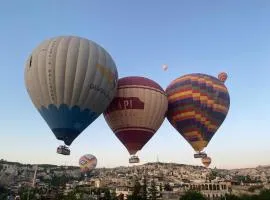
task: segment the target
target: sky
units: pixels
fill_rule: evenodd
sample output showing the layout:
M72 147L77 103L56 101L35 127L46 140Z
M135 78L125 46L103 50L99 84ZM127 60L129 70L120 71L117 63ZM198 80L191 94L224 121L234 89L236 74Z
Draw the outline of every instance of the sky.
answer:
M74 35L84 37L96 42L105 48L112 56L116 64L120 78L133 75L147 77L157 82L165 89L172 80L185 74L198 72L216 76L223 71L229 73L226 83L231 99L231 106L226 119L208 145L206 151L212 158L211 167L226 168L244 168L270 164L270 133L268 128L270 121L270 85L269 81L270 67L270 1L234 0L221 1L209 0L202 1L188 0L139 0L135 1L117 0L113 1L107 0L48 0L44 1L26 0L22 1L10 0L1 2L0 11L0 62L1 76L0 81L1 101L0 124L0 158L11 161L34 164L41 163L47 163L61 165L78 165L78 158L84 154L90 153L96 156L98 160L98 167L105 167L128 166L129 154L107 125L102 115L95 121L71 144L71 156L64 156L56 154L56 147L62 143L53 134L32 103L25 88L24 79L24 69L26 60L36 46L45 39L61 35ZM142 163L161 161L197 165L201 165L200 160L193 158L194 151L178 132L165 119L163 124L153 137L138 154ZM162 70L163 63L169 66L167 73Z

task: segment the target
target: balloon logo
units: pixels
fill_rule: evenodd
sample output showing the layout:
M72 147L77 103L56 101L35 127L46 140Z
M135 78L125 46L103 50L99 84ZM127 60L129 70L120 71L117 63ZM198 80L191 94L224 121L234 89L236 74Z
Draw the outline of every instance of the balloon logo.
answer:
M141 77L132 77L119 78L117 94L107 109L104 113L105 120L117 137L123 144L131 155L135 155L152 137L160 127L164 120L168 105L167 97L164 90L155 82L147 78ZM130 160L130 163L135 163L137 158L136 158L134 162Z
M62 140L67 145L71 145L75 138L99 116L105 110L112 100L116 92L117 86L118 74L116 66L112 58L106 50L97 44L89 40L80 37L70 36L62 36L50 39L43 42L32 52L27 61L25 69L25 82L27 90L33 103L55 135L58 140Z
M97 160L95 156L90 154L87 154L83 156L79 159L79 164L81 171L81 172L85 173L90 172L94 169L95 169L95 168L97 164Z
M172 125L191 145L196 152L201 152L207 145L225 119L229 109L230 103L230 99L228 91L226 87L222 81L214 77L204 74L188 74L176 79L170 84L166 90L168 97L169 104L167 118Z

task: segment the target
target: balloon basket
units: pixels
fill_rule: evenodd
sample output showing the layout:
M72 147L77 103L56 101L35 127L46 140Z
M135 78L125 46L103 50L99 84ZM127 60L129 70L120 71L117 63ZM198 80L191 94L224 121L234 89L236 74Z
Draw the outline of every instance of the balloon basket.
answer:
M70 155L70 150L67 146L61 145L57 148L57 153L59 154L66 155Z
M195 154L194 153L194 158L206 158L207 156L207 154L202 152L199 153Z
M129 162L130 164L139 163L140 161L139 157L134 155L129 158Z

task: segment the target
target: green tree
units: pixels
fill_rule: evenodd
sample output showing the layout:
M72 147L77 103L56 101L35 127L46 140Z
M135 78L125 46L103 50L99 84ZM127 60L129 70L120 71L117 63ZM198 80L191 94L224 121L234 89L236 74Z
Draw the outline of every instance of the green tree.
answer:
M140 183L138 182L140 181L136 181L134 185L133 196L137 197L140 196L140 192L142 188Z
M164 186L164 190L167 191L172 191L173 190L171 186L170 187L169 183L166 183Z
M9 192L5 187L1 186L0 187L0 200L1 200L7 199L8 193L9 195Z
M215 179L216 178L218 174L217 170L214 169L210 171L212 172L209 173L209 179L210 181Z
M157 192L156 184L154 180L152 180L151 183L149 191L150 195L149 193L150 199L151 200L156 200L157 198L158 190Z
M105 190L104 188L104 200L111 200L112 199L111 195L110 190L106 188Z
M269 189L267 190L262 190L258 196L258 199L263 200L269 200L270 198L270 190Z
M142 200L142 191L141 193L142 188L141 183L140 185L139 181L135 181L133 189L132 195L128 196L128 198L126 199L131 200Z
M143 200L147 200L148 198L146 197L148 197L147 193L148 195L147 190L147 180L145 176L143 180L142 191L142 198Z
M114 190L111 194L111 199L113 200L117 200L116 192Z
M225 197L222 197L221 200L241 200L241 198L232 194L226 194Z
M56 187L63 186L69 181L69 178L64 175L60 176L58 176L54 175L51 180L50 183L51 185Z
M181 198L180 196L180 200L207 200L206 197L205 197L200 193L196 191L187 191Z
M29 188L21 188L20 192L19 190L19 195L21 199L22 200L28 200L26 199L36 200L37 198L36 199L36 194L38 194L38 190L37 189Z
M239 198L242 200L262 200L257 196L259 195L244 195Z

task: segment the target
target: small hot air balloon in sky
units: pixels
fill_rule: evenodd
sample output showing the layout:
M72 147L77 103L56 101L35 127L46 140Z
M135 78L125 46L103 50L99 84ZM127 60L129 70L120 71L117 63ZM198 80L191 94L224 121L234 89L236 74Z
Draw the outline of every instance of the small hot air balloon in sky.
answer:
M161 87L161 86L152 80L142 77L132 76L119 79L117 93L115 97L105 112L104 115L106 121L117 137L127 149L131 157L129 161L131 163L139 163L139 158L135 154L147 143L156 132L164 121L168 105L168 101L165 92Z
M167 72L168 66L167 64L163 64L162 67L162 68L165 72L166 70Z
M227 77L227 73L223 72L222 72L218 75L218 79L224 83L227 79L228 75Z
M166 90L168 97L168 109L167 118L172 125L188 142L198 154L193 155L196 158L208 156L201 151L207 146L209 142L225 119L229 109L230 103L230 99L228 91L224 83L227 74L219 75L219 79L205 74L196 73L185 75L175 80L168 86Z
M71 145L75 138L101 114L105 110L112 100L116 92L117 88L118 72L115 64L112 58L106 50L94 42L80 37L70 36L60 36L42 42L32 53L27 60L25 70L25 82L28 93L34 105L47 123L58 140L64 141L65 145ZM56 152L66 155L71 154L67 146L60 146Z
M79 162L79 166L81 170L81 172L86 174L86 173L90 172L94 169L96 168L97 163L97 159L94 155L90 154L87 154L80 157Z
M211 163L211 158L207 156L208 157L201 158L202 163L205 167L209 167L209 166Z

